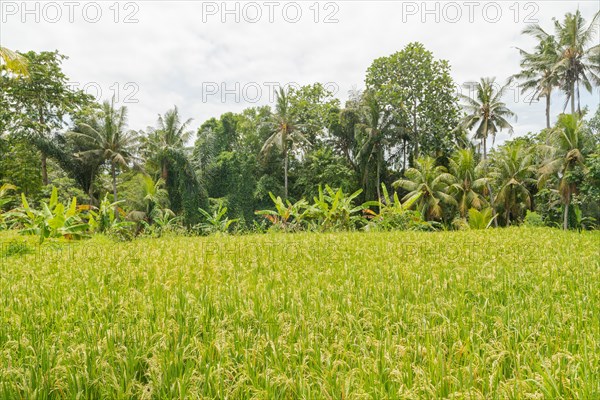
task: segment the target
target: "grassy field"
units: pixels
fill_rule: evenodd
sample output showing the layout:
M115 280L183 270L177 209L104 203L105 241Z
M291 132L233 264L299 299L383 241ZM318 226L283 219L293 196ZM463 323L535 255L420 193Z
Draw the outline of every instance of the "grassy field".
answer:
M482 231L423 233L266 234L260 236L142 239L129 243L115 243L105 238L73 243L48 242L39 248L34 240L3 234L0 285L0 399L70 398L176 398L263 399L498 398L600 398L600 233L511 228Z

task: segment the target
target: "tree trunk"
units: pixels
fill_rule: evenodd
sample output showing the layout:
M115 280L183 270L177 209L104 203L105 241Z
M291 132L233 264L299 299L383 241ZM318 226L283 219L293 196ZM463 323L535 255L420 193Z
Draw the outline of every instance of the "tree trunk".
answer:
M116 168L114 164L115 163L111 163L111 172L112 176L113 194L115 204L118 200L117 185L116 172ZM119 206L115 205L115 216L117 219L119 218L118 207Z
M575 115L575 83L574 81L571 85L571 114Z
M168 172L167 163L165 162L163 162L161 173L161 177L164 181L166 185L166 183L168 178Z
M407 158L407 141L405 138L403 141L403 174L406 170Z
M380 181L380 163L378 159L377 166L377 201L381 201L381 197L380 186L381 186Z
M569 194L568 192L567 197L565 204L563 220L563 228L564 230L568 230L568 215L570 200L570 192Z
M579 79L577 79L576 82L577 103L577 110L580 117L582 116L582 114L580 106L580 98L579 83Z
M93 188L91 184L88 189L89 203L90 208L92 205L93 207L94 202L93 195Z
M487 137L485 135L482 139L483 145L483 160L486 160L487 158L487 152L486 141Z
M493 199L493 195L492 191L491 186L488 182L487 184L487 188L489 193L490 201L490 207L491 207L494 220L494 225L497 229L498 225L498 220Z
M42 181L44 186L48 185L49 183L48 179L47 164L47 156L42 150L41 155L41 165Z
M41 162L42 182L44 186L49 184L48 178L47 167L47 156L43 150L41 152ZM39 114L39 122L41 126L41 138L45 137L45 131L44 126L45 122L44 113L41 105L38 110Z
M416 102L415 105L415 110L413 116L413 126L414 124L413 131L415 143L414 148L414 160L417 160L419 157L419 142L418 138L417 121L416 106Z
M288 152L286 147L284 150L284 199L287 200L288 196Z
M547 128L549 129L551 128L550 123L550 115L551 97L549 92L546 97L546 120Z

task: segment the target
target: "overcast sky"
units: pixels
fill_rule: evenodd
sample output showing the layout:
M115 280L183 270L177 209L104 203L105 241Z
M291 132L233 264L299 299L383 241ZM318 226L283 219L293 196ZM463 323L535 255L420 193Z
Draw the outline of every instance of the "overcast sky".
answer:
M119 102L129 108L129 124L131 129L141 129L154 124L159 114L177 104L184 118L193 118L194 129L208 118L230 111L240 111L249 106L269 104L272 98L273 85L327 83L342 101L346 101L348 89L364 87L365 71L375 58L392 54L414 40L421 42L438 58L449 60L453 77L458 84L491 76L503 81L518 70L519 56L516 47L531 49L535 41L520 34L526 24L537 21L551 31L553 17L562 18L566 12L579 9L589 22L600 6L599 1L459 1L453 2L367 1L301 2L273 1L237 2L167 1L29 2L0 0L0 44L13 50L28 51L58 50L69 57L63 67L73 84L104 100L117 93ZM514 124L517 135L541 129L545 123L543 102L531 105L515 90L508 93L505 101L519 116ZM582 95L582 102L594 110L598 105L600 96L597 92ZM557 95L554 99L553 118L562 108L564 99ZM507 136L501 133L499 142Z

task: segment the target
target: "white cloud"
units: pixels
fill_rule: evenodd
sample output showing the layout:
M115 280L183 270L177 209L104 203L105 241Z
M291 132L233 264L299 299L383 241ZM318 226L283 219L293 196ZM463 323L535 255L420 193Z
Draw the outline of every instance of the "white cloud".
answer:
M58 23L35 22L32 14L23 15L22 3L3 0L1 7L0 40L3 46L23 51L57 50L70 57L63 67L72 80L80 83L97 82L105 99L114 94L115 82L119 85L121 98L133 92L122 87L131 81L139 87L138 104L129 104L130 126L137 130L155 123L158 114L177 104L185 117L193 117L195 128L206 119L228 111L240 111L253 103L236 102L234 96L228 95L223 103L218 94L203 100L202 89L209 82L226 85L228 89L254 82L263 88L261 104L268 103L267 82L335 82L340 88L338 95L344 102L348 89L363 86L365 71L374 58L388 55L402 49L408 42L421 41L436 57L449 60L456 83L476 80L483 76L496 76L501 82L518 70L519 57L515 47L531 48L534 41L520 34L529 15L551 30L552 17L560 18L567 12L579 8L588 21L600 6L596 1L564 2L546 1L524 2L479 2L472 15L474 21L469 23L468 2L341 1L319 3L319 23L315 23L314 2L298 2L303 16L297 24L286 21L281 12L284 6L290 7L288 16L293 16L293 3L281 1L275 11L273 24L267 21L268 7L265 2L257 1L263 13L262 20L256 23L246 23L240 13L241 23L234 23L234 15L226 15L228 22L221 22L221 15L203 15L202 11L215 5L222 9L222 2L181 1L140 1L119 3L119 23L115 23L114 2L99 2L103 16L98 23L87 22L80 13L86 1L74 12L74 23L69 23L65 2L54 2L62 8L63 18ZM522 98L516 103L507 98L507 103L520 116L514 127L518 135L544 127L544 104L528 105ZM600 101L597 93L581 95L583 103L595 109ZM322 20L334 10L339 23L325 24ZM125 24L122 20L133 11L139 23ZM435 21L436 14L422 14L424 4L430 11L437 7L440 22ZM37 3L41 14L47 2L29 1L30 11ZM463 16L455 23L444 21L444 17L454 19L459 8ZM554 101L554 113L562 109L562 100L557 97ZM494 22L496 8L502 10L498 21ZM252 9L247 9L246 17L253 18ZM227 2L227 8L233 9L235 2ZM240 2L238 6L240 10L249 2ZM12 16L15 4L19 10Z

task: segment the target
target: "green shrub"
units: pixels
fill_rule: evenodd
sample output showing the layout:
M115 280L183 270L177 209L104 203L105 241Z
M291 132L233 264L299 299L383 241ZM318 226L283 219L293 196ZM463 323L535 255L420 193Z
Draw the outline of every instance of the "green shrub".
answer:
M534 211L528 210L527 209L526 215L524 219L524 226L529 227L541 227L545 226L545 224L541 215Z

